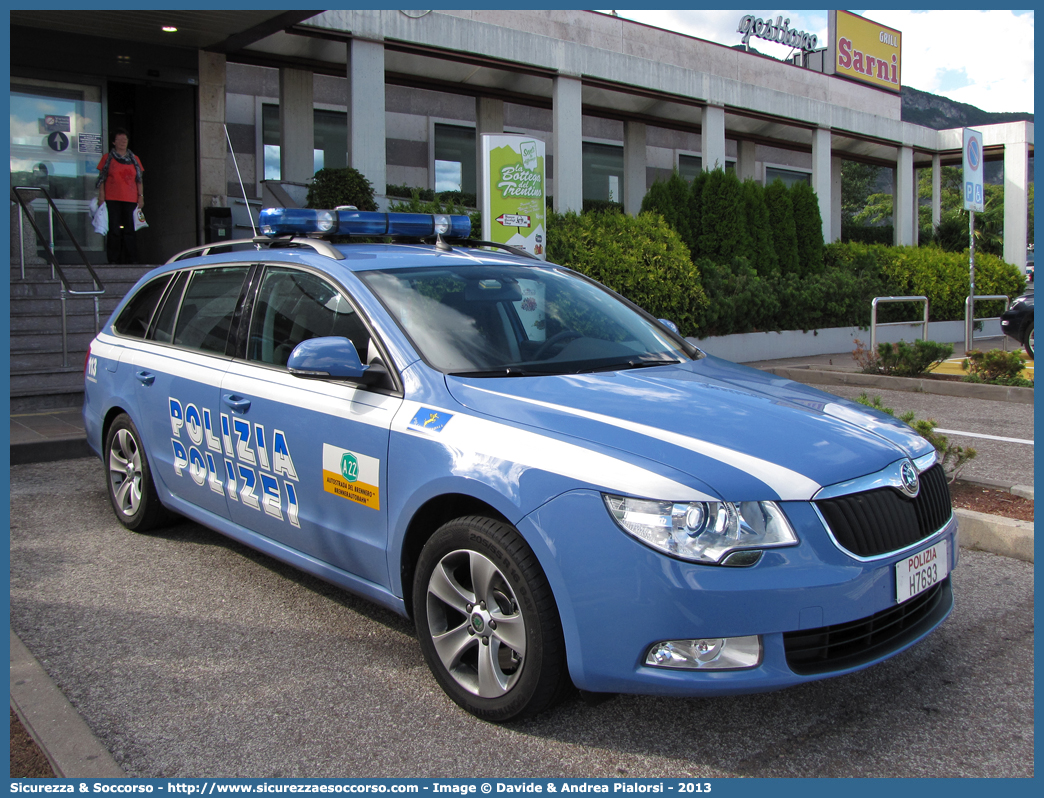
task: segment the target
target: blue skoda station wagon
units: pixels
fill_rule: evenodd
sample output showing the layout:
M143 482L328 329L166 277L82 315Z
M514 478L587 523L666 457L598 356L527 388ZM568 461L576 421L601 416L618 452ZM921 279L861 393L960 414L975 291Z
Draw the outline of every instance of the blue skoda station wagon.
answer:
M906 425L852 402L705 354L672 329L606 288L569 270L507 248L467 241L468 217L268 209L258 239L185 252L140 279L93 342L87 359L84 415L90 446L101 458L115 515L128 529L144 532L179 514L413 619L423 655L440 685L457 704L485 720L506 721L541 711L570 683L587 692L702 696L766 691L863 669L913 645L937 627L953 608L950 575L957 562L956 526L944 473L932 446ZM384 243L333 244L322 235L369 237Z

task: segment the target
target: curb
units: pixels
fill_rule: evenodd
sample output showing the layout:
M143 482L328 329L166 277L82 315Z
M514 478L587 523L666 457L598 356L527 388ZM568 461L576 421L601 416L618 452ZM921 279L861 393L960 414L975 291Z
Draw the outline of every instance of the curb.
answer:
M84 458L93 455L86 441L86 437L81 435L64 438L56 438L39 441L11 443L10 448L10 465L17 465Z
M1030 388L980 384L920 378L891 377L840 370L835 371L803 366L792 367L770 366L759 370L805 384L822 385L847 385L873 387L883 390L894 390L1026 404L1034 404L1034 389Z
M12 629L10 635L11 684L10 703L26 730L42 749L58 778L127 778L125 774L102 743L94 734Z
M958 519L958 534L959 546L975 550L985 551L1034 563L1034 540L1033 523L986 514L959 508L953 511Z

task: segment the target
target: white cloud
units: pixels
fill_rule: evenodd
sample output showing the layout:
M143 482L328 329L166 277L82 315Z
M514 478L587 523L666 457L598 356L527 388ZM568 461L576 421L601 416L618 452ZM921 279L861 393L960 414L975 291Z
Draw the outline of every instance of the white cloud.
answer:
M940 11L883 11L861 12L868 18L903 32L903 84L937 94L993 112L1034 112L1034 13L1017 15L1009 10L986 11L966 10ZM968 85L950 89L943 83L948 70L964 70Z
M959 10L955 11L857 11L869 19L903 32L903 84L995 112L1034 112L1034 12ZM730 46L740 43L739 21L744 11L663 10L617 11L622 17ZM780 15L790 20L790 27L816 34L822 46L827 40L827 23L825 11L771 11L773 18ZM790 54L790 48L753 37L750 42L760 51L781 58ZM962 71L964 75L957 81L955 73ZM751 12L768 17L769 12Z

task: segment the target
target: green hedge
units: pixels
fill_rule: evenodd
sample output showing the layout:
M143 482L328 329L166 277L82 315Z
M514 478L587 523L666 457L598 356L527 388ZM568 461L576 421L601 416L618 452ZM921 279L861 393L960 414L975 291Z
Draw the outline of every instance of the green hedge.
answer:
M669 319L677 325L682 335L696 335L705 299L698 268L691 260L688 249L675 231L658 215L647 212L634 217L619 213L578 213L548 214L548 260L576 270L608 286L656 317Z

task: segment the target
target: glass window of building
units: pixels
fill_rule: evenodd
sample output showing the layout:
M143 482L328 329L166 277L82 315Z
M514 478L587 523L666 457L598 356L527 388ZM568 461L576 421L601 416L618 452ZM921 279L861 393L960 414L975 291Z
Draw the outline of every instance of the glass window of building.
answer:
M699 175L702 169L702 158L699 156L680 154L678 162L678 170L681 177L690 182Z
M443 124L434 124L435 192L458 191L475 194L477 190L476 163L476 134L474 128Z
M345 168L348 164L347 151L348 147L347 114L343 112L319 109L313 109L314 144L313 157L313 172L325 168ZM281 180L280 145L281 143L279 105L264 104L262 108L262 140L264 163L264 180Z
M28 186L43 188L53 200L75 237L92 261L103 259L103 238L95 232L90 222L89 203L96 194L95 184L99 175L96 166L110 146L103 140L101 86L64 83L26 78L12 78L10 86L10 186ZM73 241L68 240L60 224L55 223L55 254L61 264L79 262ZM25 192L24 196L30 203L37 222L45 232L48 228L47 204L37 192Z
M624 175L624 167L623 146L584 142L582 148L583 199L623 203Z
M803 183L811 185L811 175L806 172L798 171L766 166L765 171L765 186L769 185L776 180L780 180L788 187L798 183Z

